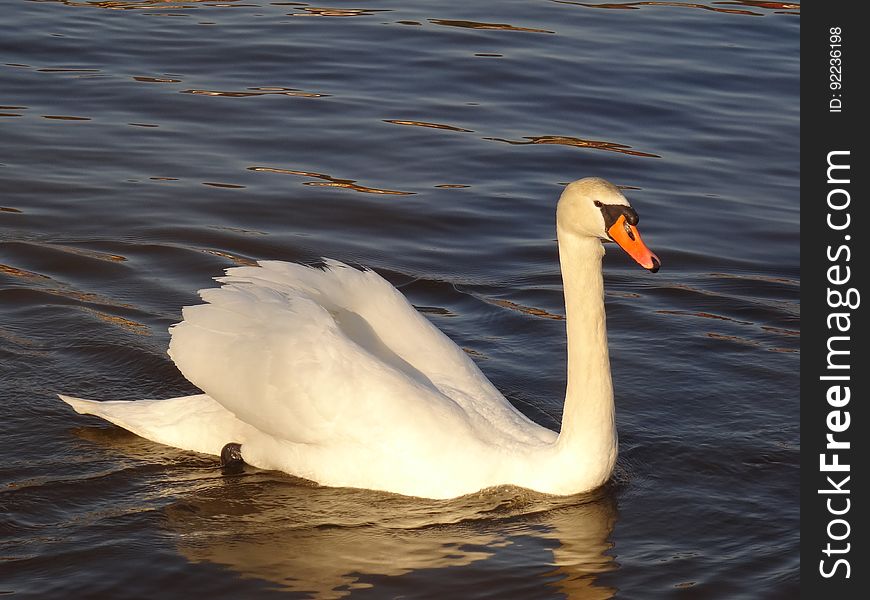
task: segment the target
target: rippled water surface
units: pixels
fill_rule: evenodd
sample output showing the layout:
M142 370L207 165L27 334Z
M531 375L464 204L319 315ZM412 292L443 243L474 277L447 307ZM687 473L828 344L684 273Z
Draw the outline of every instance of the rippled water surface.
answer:
M799 290L798 127L799 4L743 1L590 3L569 1L454 2L334 1L328 6L266 0L4 1L0 57L0 593L32 598L259 598L793 598L797 595ZM323 256L372 267L398 286L425 315L463 347L514 404L538 423L558 429L565 383L564 311L554 231L554 205L564 183L593 174L622 186L640 214L645 239L665 264L654 276L612 249L605 260L608 320L621 453L613 482L589 497L551 498L517 489L497 489L450 501L427 501L359 490L321 488L285 475L250 469L238 476L223 476L213 458L162 447L92 418L77 415L53 396L58 391L102 399L165 397L194 391L167 357L168 328L224 268L267 258L313 263Z

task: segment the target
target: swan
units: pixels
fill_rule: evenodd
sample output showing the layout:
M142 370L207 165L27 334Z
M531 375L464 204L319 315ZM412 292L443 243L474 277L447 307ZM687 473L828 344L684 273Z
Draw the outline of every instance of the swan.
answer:
M329 259L321 269L276 260L228 269L218 287L199 291L203 304L183 308L183 321L172 326L169 354L184 376L205 393L159 400L96 401L60 395L77 413L97 416L155 442L303 477L325 486L364 488L433 499L449 499L499 485L513 485L549 494L568 495L592 490L609 480L618 454L603 297L602 241L614 241L643 267L656 273L661 261L646 247L637 229L638 216L619 189L602 178L585 178L566 185L558 203L556 225L565 299L568 348L567 385L561 429L559 434L530 420L509 403L464 351L415 309L397 289L372 270L360 270Z

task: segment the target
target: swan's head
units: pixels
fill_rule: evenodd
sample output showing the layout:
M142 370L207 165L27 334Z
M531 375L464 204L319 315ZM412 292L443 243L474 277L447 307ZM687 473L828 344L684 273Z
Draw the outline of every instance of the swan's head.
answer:
M644 244L637 228L638 216L625 197L616 186L601 178L590 177L575 181L566 186L560 198L557 209L557 223L558 227L579 236L597 238L607 242L611 241L615 242L643 267L653 272L658 271L661 265L660 259Z

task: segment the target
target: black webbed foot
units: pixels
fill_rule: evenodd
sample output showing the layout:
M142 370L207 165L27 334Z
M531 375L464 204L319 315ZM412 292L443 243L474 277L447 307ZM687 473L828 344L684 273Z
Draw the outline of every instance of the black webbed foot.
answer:
M245 464L241 454L241 445L237 443L227 443L222 449L220 459L223 474L237 474L243 472Z

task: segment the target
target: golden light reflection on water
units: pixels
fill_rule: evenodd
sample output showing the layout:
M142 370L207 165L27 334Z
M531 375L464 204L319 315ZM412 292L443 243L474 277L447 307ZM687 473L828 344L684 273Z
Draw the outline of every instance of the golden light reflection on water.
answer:
M66 68L41 68L36 70L37 72L50 73L98 73L101 71L98 69L88 69Z
M635 150L630 146L614 142L586 139L569 136L546 135L544 136L527 136L520 140L514 140L492 137L484 137L485 140L502 142L514 145L528 145L543 144L560 145L600 150L614 152L641 157L662 158L656 154ZM421 127L467 133L473 133L473 130L467 129L461 127L439 123L411 120L385 119L384 122L400 125ZM629 186L620 186L624 189L640 189Z
M178 83L183 81L179 79L154 77L140 76L134 76L133 79L140 82L153 83Z
M400 125L413 126L436 129L470 133L473 132L472 130L450 125L431 122L408 120L384 119L383 122Z
M47 288L41 288L41 291L56 296L75 300L80 302L87 303L96 304L111 308L131 309L135 308L130 304L115 301L100 294L91 292L83 292L73 289Z
M214 90L192 89L184 90L180 93L210 96L225 97L253 97L271 95L279 95L296 97L313 98L328 97L328 94L308 92L294 88L274 87L252 87L242 91L226 91Z
M23 269L0 263L0 273L18 278L31 279L50 279L48 276Z
M104 261L115 262L124 262L128 259L122 255L95 250L88 248L77 247L53 243L31 243L31 245L40 246L45 248Z
M323 181L311 181L303 182L303 185L329 187L336 187L350 189L358 192L385 195L411 195L416 192L411 192L363 186L356 183L356 180L348 179L339 179L326 174L313 172L279 168L256 166L250 166L247 170L263 172L294 175L322 180Z
M62 115L42 115L43 118L48 119L56 120L79 121L88 121L93 120L89 117L72 116Z
M201 3L219 6L214 0L36 0L40 2L53 2L74 7L85 7L100 8L118 10L164 9L181 9L188 8L188 5ZM236 2L236 0L223 0L226 2ZM226 6L236 6L227 3Z
M757 347L761 345L759 342L737 336L718 333L716 332L707 332L706 335L708 338L732 342L743 345Z
M455 578L468 577L468 585L474 585L479 572L472 566L505 554L528 551L528 536L549 541L535 545L535 564L544 563L537 576L555 593L577 600L601 600L612 597L616 590L596 585L597 575L618 568L608 551L617 508L613 496L606 493L586 497L552 498L516 488L497 488L449 501L431 501L362 490L321 488L261 471L195 488L165 510L165 526L175 537L179 553L192 563L206 562L223 566L243 576L273 582L283 590L302 593L322 600L343 598L358 589L375 588L386 577L413 576L414 571L464 566L469 568L451 572ZM498 588L491 589L498 598Z
M256 266L257 262L254 260L224 251L213 249L201 249L202 252L212 255L221 257L229 260L235 264L241 266Z
M468 347L462 347L462 350L467 354L481 360L489 360L489 357L482 353L478 351Z
M150 332L146 325L120 316L106 313L89 307L81 306L80 308L85 311L92 314L101 320L108 323L122 328L138 335L149 336Z
M285 4L298 6L304 12L288 13L288 16L301 17L309 16L322 17L348 17L369 16L384 12L390 12L389 9L351 8L325 7L320 7L306 6L302 3L291 3L274 3L277 5L281 5Z
M146 325L115 313L119 311L128 312L135 309L132 305L115 300L98 293L82 291L65 282L56 280L48 275L6 264L0 264L0 274L28 281L27 288L38 293L74 301L72 305L67 302L56 303L51 301L41 300L41 304L58 304L72 307L92 315L105 322L139 335L151 335ZM28 249L32 246L40 249L64 253L111 263L124 263L128 258L118 254L85 248L49 243L27 242L24 248L16 251L29 254ZM59 260L68 261L76 260L73 256Z
M45 294L76 301L76 308L89 313L106 322L126 329L141 335L150 335L150 332L145 325L134 320L106 312L88 304L98 306L103 309L110 310L116 309L129 310L133 308L130 304L118 302L97 293L83 292L56 281L49 276L4 264L0 264L0 273L17 278L39 281L41 285L33 289Z
M732 0L728 1L722 1L714 2L714 4L721 4L730 5L728 4L747 6L780 11L800 11L800 4L794 3L772 2L748 0Z
M526 306L503 299L493 299L482 297L482 299L488 303L505 308L506 308L530 315L555 320L564 320L564 316L551 313L543 309Z
M130 306L122 303L117 303L98 294L82 292L74 289L48 288L39 288L41 292L55 296L66 298L82 303L96 304L110 308L130 308ZM105 312L84 304L79 304L74 307L93 315L103 321L139 335L151 335L147 326L134 320ZM17 278L56 283L51 277L0 263L0 273Z
M219 188L228 189L242 189L247 186L236 184L223 183L217 182L202 182L202 185Z
M512 140L500 138L488 137L483 139L516 145L550 144L570 146L614 152L635 156L644 157L661 158L661 156L656 154L634 150L630 146L613 142L584 139L570 136L559 136L548 135L544 136L527 136L520 140Z
M800 336L800 331L781 328L770 326L762 326L762 329L769 332L793 337Z
M754 12L749 10L725 8L698 3L651 0L631 2L605 3L586 3L573 0L551 0L557 3L581 6L589 8L635 10L645 7L669 7L698 9L727 14L758 16L763 16L764 13ZM735 5L781 11L799 11L801 5L792 3L770 2L743 0L732 0L734 1L713 2L713 4L726 5ZM790 12L787 14L798 14L798 12Z
M556 32L542 29L516 26L508 24L498 23L480 22L464 20L430 19L429 22L437 25L482 30L495 30L555 34Z
M48 356L50 353L39 348L39 344L33 339L23 337L0 326L0 340L2 340L3 344L7 349L11 346L15 346L15 353L21 355L33 356L37 357ZM7 484L11 487L13 484Z

